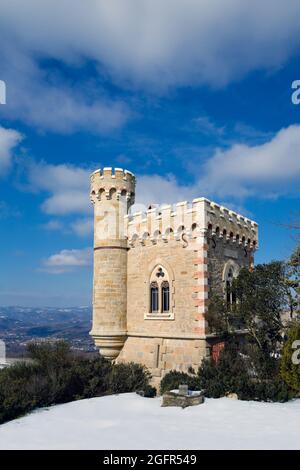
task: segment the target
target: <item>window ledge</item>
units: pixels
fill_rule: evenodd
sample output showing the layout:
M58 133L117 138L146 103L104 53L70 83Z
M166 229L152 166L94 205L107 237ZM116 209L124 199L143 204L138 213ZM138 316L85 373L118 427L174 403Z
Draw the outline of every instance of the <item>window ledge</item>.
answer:
M169 312L163 313L159 312L155 313L154 312L150 313L145 313L144 315L144 319L147 320L174 320L174 314L173 312Z

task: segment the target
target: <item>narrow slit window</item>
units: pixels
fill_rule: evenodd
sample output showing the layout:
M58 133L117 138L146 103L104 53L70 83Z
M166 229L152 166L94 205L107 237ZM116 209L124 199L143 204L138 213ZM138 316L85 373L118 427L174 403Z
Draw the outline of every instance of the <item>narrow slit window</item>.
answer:
M233 288L233 278L234 278L232 269L230 269L227 276L226 285L226 297L227 305L230 307L236 303L236 293L234 289Z
M226 283L226 300L228 305L231 305L231 284L229 280L227 280Z
M169 312L170 306L170 300L169 283L166 281L165 280L162 284L162 312Z
M231 269L230 269L227 276L226 285L226 297L227 303L229 307L232 305L232 285L233 273Z
M156 282L152 282L150 286L150 312L154 313L159 311L159 294L158 285Z

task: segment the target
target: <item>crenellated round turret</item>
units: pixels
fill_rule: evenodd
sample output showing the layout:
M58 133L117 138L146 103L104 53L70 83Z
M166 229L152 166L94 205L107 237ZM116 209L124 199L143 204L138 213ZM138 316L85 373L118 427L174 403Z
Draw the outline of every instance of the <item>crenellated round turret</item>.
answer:
M127 203L127 211L134 202L135 194L135 177L130 171L117 168L113 170L110 166L103 169L104 170L99 169L92 173L91 178L91 200L94 204L97 201L113 199L120 200L122 197Z
M97 346L104 357L112 360L117 357L126 339L127 327L126 323L127 305L127 240L124 229L124 217L134 202L135 192L135 177L131 172L121 169L104 168L96 171L91 175L91 200L94 205L94 280L93 289L93 325L91 333Z

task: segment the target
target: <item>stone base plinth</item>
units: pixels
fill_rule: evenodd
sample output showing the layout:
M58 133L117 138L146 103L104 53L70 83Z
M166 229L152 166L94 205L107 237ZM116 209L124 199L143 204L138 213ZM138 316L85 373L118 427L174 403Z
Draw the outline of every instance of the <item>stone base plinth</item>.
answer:
M114 335L110 334L104 335L99 335L92 332L90 333L94 340L96 346L99 350L100 354L107 359L112 361L117 358L123 346L126 339L126 335Z

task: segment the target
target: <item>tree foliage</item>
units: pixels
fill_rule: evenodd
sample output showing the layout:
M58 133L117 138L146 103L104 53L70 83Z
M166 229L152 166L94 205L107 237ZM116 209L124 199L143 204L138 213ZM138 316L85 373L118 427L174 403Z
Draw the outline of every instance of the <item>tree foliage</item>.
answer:
M232 335L238 329L243 329L247 330L250 337L256 344L258 348L268 354L276 351L281 340L281 333L282 327L281 314L286 303L286 295L284 269L283 263L274 261L270 263L257 265L252 271L242 267L238 277L234 279L231 288L235 292L236 303L230 306L222 297L215 297L211 300L207 317L209 325L213 331L227 335Z
M280 354L282 346L283 334L282 313L286 310L287 302L286 266L281 262L274 261L270 263L257 265L252 271L245 268L241 269L238 277L234 279L231 286L237 303L230 305L222 298L214 298L210 303L208 315L208 322L213 331L227 339L227 344L217 363L208 360L204 361L199 371L201 385L207 388L209 395L215 397L233 391L245 399L280 400L288 399L292 394L289 384L284 382L280 374ZM243 329L247 332L244 343L236 348L232 347L237 329Z
M267 264L260 264L255 267L253 272L243 268L238 277L233 283L233 289L235 289L237 298L236 311L237 315L244 324L250 335L260 350L266 353L273 353L277 350L277 346L281 340L282 323L281 316L286 302L284 276L284 266L282 262L275 261Z

